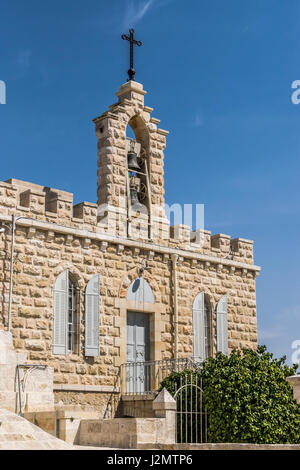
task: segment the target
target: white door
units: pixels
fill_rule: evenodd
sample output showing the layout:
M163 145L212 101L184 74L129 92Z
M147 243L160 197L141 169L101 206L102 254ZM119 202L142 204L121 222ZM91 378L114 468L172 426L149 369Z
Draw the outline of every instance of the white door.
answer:
M144 363L150 360L149 353L149 315L147 314L135 312L127 312L127 363L129 363L127 367L127 393L143 393L149 391L150 377L150 365Z

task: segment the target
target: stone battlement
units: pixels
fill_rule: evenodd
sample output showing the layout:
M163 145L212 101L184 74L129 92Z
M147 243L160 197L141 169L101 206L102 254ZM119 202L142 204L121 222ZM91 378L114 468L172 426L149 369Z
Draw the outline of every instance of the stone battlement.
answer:
M62 224L72 227L79 227L95 231L97 226L97 203L82 202L73 206L73 194L68 192L35 184L15 179L10 179L4 182L0 182L0 214L9 215L15 214L18 217L26 217L44 221Z
M81 230L103 234L113 234L104 224L102 219L100 223L97 216L97 203L83 202L73 205L73 194L65 191L15 179L10 179L4 182L0 182L0 215L21 217L58 225L62 225L66 228ZM231 239L229 235L219 234L212 235L210 231L204 230L192 231L190 227L181 224L169 227L169 238L165 236L158 242L163 246L200 253L219 258L238 261L249 264L253 264L253 241L241 238Z

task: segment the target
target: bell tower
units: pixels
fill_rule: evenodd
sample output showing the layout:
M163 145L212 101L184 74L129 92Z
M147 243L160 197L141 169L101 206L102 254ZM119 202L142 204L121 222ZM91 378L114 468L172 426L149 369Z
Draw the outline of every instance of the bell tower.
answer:
M98 142L98 220L101 227L106 231L118 237L122 237L147 240L162 240L168 238L169 230L169 222L165 215L164 182L164 152L168 131L158 128L159 120L150 116L154 109L144 105L145 92L141 83L130 80L122 85L117 93L118 102L108 108L110 109L94 120ZM135 137L129 140L126 136L127 125L131 127Z

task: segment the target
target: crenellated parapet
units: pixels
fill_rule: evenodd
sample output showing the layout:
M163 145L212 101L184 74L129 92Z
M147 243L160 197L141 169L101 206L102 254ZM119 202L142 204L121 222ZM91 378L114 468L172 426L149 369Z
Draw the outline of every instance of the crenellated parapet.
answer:
M0 182L0 215L22 217L62 225L67 227L91 231L113 237L126 239L127 235L121 218L115 214L114 224L110 225L105 224L103 217L100 221L97 203L83 202L73 205L73 194L53 188L46 187L15 179ZM162 218L153 218L153 227L160 225L160 244L165 247L176 248L219 258L238 261L249 264L253 264L253 241L242 238L231 239L229 235L221 234L212 234L207 230L200 230L192 231L188 225L178 224L171 227L167 224L161 224ZM137 222L133 222L131 235L134 239L134 230L141 230L137 224L142 222L137 218ZM102 213L107 215L109 207L104 205ZM144 242L148 238L145 233Z
M176 247L201 253L216 257L239 261L249 264L254 264L253 251L253 241L242 238L231 239L230 235L220 234L211 235L211 231L199 229L195 231L192 231L189 226L181 224L170 227L170 245Z
M16 179L10 179L4 182L0 182L0 215L22 217L47 222L58 224L62 224L68 227L84 228L96 232L98 223L97 216L97 204L87 202L83 202L73 206L73 194L65 191L47 187Z

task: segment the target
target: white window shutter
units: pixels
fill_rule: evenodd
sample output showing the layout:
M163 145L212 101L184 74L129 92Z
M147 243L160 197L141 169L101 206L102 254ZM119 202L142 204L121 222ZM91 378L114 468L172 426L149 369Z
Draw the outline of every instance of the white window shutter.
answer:
M67 355L67 330L68 308L68 271L66 270L58 276L55 283L54 290L54 315L53 338L53 354L58 354Z
M91 357L95 357L99 355L99 327L100 305L100 277L101 276L97 275L92 277L88 283L86 288L85 303L85 356Z
M193 328L194 350L194 355L195 359L201 361L205 360L205 303L204 292L200 292L196 297L194 301L193 308Z
M228 307L228 301L227 296L223 296L220 300L217 305L217 351L222 353L226 355L228 354L228 311L227 313Z

